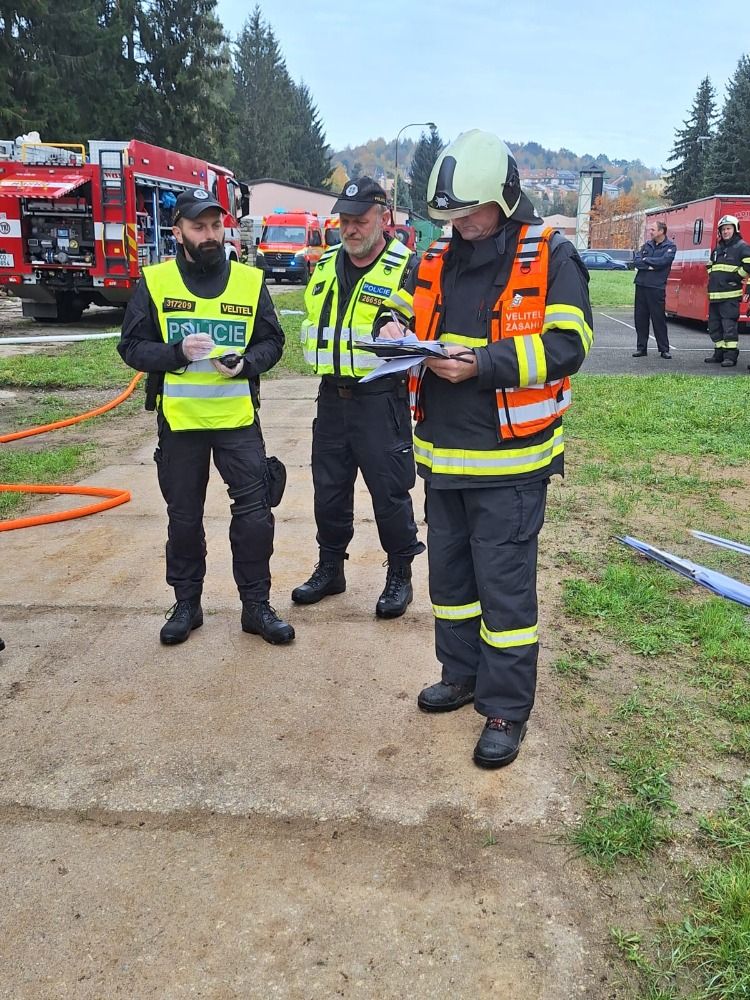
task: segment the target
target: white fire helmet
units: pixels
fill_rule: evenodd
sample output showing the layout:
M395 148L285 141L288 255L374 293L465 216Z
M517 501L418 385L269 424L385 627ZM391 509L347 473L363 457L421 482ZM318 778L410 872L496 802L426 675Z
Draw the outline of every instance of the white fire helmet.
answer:
M486 204L496 203L506 217L510 217L518 206L521 196L520 178L516 162L507 146L494 134L475 129L460 134L440 155L433 167L427 186L428 213L432 218L446 220L465 217Z
M723 226L728 225L734 226L736 233L739 233L739 222L738 218L732 215L723 215L720 219L716 228L720 231Z

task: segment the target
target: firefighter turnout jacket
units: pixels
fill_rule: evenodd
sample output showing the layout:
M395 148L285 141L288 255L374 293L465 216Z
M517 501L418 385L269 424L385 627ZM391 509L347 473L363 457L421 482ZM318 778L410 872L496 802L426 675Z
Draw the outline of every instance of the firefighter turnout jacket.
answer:
M145 274L127 308L118 350L124 361L137 370L159 374L163 379L158 401L161 412L171 430L226 430L251 425L255 419L253 389L259 375L273 367L282 355L284 340L268 291L264 286L260 270L228 260L206 268L187 260L180 248L177 259L143 269ZM212 358L230 352L244 356L242 373L229 380L215 370L210 359L189 363L180 346L185 335L199 332L209 333L217 346L211 353Z
M380 256L352 286L347 296L341 296L340 289L348 285L344 271L346 265L341 243L330 249L321 257L305 290L306 317L302 324L300 336L306 361L312 366L316 374L359 379L382 363L374 354L356 347L356 340L371 339L373 326L385 300L402 286L412 258L412 252L395 238L389 240Z
M478 377L454 384L426 370L411 385L416 425L414 440L418 470L433 489L507 485L543 480L563 471L563 438L562 415L570 403L569 376L580 368L593 342L592 317L587 285L589 276L571 242L539 224L528 207L527 217L510 219L494 237L467 243L455 232L449 241L440 240L429 249L404 290L412 293L417 336L473 348L477 359Z
M734 235L729 241L719 240L712 252L707 266L708 274L708 295L710 303L742 298L742 281L750 275L750 247L736 231Z

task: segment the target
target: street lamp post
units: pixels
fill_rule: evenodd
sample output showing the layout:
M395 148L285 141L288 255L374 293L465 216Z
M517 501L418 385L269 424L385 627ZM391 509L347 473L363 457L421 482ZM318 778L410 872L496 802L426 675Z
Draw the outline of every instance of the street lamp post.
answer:
M395 154L395 167L394 182L393 203L394 223L396 223L397 203L398 164L398 151L399 139L402 132L411 127L422 127L426 126L430 128L436 128L435 122L422 122L420 123L410 123L402 127L397 134Z

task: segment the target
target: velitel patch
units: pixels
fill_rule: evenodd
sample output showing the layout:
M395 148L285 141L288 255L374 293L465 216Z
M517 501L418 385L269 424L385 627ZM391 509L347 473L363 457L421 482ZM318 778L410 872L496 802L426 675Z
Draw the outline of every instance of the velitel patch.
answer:
M361 303L368 304L376 306L380 306L382 303L382 299L377 296L364 293L359 296L359 300Z
M374 285L368 282L365 282L362 287L363 292L372 294L383 297L386 297L391 294L392 289L390 287Z
M162 311L166 313L169 312L194 312L196 307L196 302L177 298L164 298L162 305Z
M227 303L221 303L221 313L225 315L230 315L251 317L253 314L253 306Z
M316 295L320 293L324 288L326 282L320 282L315 285L312 290L312 295Z

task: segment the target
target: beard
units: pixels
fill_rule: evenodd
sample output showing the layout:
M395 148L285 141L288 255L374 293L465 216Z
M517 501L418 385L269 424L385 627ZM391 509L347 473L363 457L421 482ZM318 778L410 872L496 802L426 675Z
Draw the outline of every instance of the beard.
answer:
M352 244L348 238L342 236L341 242L346 253L352 258L356 259L365 257L369 255L382 237L382 232L377 230L372 234L359 242Z
M186 253L195 263L204 268L216 267L225 261L224 242L218 242L213 240L204 242L197 244L187 238L183 232L183 247Z

